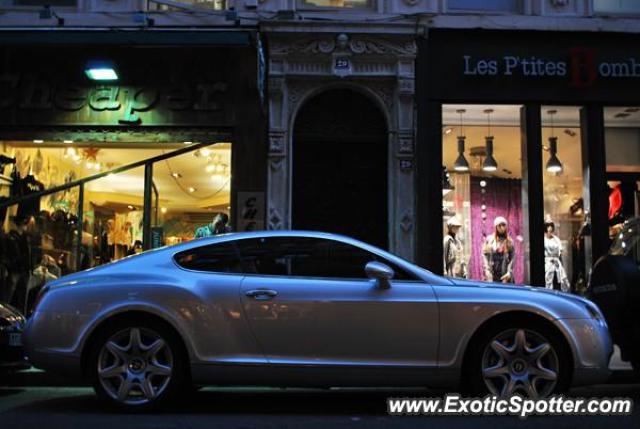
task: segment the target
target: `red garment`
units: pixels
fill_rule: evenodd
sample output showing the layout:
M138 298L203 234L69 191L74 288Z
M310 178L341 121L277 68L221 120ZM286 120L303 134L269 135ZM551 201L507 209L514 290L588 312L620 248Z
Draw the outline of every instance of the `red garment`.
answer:
M609 220L613 219L613 218L622 208L623 201L621 192L619 186L616 186L611 192L609 196L609 209L608 216Z

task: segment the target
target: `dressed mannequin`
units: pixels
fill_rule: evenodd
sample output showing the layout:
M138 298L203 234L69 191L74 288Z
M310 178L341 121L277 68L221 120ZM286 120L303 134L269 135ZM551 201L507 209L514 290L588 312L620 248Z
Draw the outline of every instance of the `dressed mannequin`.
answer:
M483 256L484 280L492 282L514 283L513 267L515 260L515 251L513 239L508 235L508 222L503 216L497 216L494 221L494 233L487 237L483 246Z
M555 230L555 224L551 221L546 221L544 225L545 234L544 237L545 263L545 287L548 289L554 289L554 280L559 284L562 291L565 292L570 292L570 284L561 260L562 252L562 245L560 239L554 234Z
M462 225L457 216L452 216L447 222L447 226L448 232L443 241L444 273L446 276L462 278L467 278L466 264L464 260L464 246L458 235Z

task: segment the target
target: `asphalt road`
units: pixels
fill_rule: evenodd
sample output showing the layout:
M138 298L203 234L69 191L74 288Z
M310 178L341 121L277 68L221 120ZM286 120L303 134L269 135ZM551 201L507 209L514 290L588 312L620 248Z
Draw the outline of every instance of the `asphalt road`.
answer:
M133 415L115 411L95 398L91 389L82 387L0 387L0 428L7 429L32 428L43 429L74 428L89 429L152 428L156 429L199 428L228 428L241 429L264 428L369 428L502 428L581 428L636 429L640 427L640 384L616 384L570 390L569 396L602 397L633 397L637 405L632 416L563 416L559 417L537 416L521 420L516 417L484 416L439 416L393 417L386 414L386 398L391 397L427 397L443 394L425 390L336 390L208 388L195 394L181 404L176 404L153 414Z

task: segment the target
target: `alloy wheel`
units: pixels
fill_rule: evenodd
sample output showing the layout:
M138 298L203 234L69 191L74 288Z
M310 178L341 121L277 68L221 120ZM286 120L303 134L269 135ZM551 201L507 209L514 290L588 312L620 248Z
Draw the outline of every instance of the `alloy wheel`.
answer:
M499 397L507 397L518 394L531 398L539 398L548 396L552 393L558 382L560 369L558 355L551 342L537 332L525 329L511 329L499 333L488 342L483 352L481 369L484 382L490 393Z
M120 403L130 405L141 405L151 402L160 396L167 388L171 380L174 365L173 354L166 340L156 332L146 328L131 327L118 332L109 338L103 345L99 353L97 373L100 384L111 398Z

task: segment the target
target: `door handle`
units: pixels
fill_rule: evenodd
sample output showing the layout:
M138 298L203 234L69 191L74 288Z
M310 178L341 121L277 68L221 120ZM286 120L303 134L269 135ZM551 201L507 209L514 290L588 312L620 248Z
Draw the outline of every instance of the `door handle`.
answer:
M255 298L257 300L268 300L278 295L278 292L274 290L268 289L253 289L255 290L250 290L245 292L245 295L249 297Z

